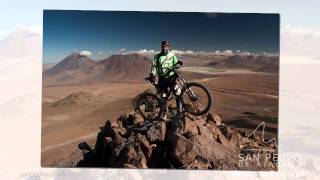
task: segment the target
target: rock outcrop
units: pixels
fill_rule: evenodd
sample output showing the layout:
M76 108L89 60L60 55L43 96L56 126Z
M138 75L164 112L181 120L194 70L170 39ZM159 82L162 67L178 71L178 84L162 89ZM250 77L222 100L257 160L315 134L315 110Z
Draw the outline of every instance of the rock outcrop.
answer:
M248 132L230 127L222 123L221 119L216 113L209 113L203 116L197 117L188 115L180 117L176 116L154 122L145 122L140 116L135 113L121 115L118 120L113 122L108 120L103 127L100 127L100 131L97 136L97 140L94 148L89 147L85 142L79 144L79 148L83 150L84 154L84 159L78 162L78 166L83 167L105 167L128 168L173 168L196 169L249 170L277 170L277 164L276 160L277 148L275 144L271 143L265 143L261 137L254 135L248 137Z

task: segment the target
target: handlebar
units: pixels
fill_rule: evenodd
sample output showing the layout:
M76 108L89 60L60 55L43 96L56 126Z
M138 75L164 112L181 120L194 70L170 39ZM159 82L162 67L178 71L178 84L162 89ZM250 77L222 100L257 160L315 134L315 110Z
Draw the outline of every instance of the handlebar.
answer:
M168 69L167 73L164 75L166 76L170 73L172 72L170 71L174 71L176 73L177 73L176 70L182 67L182 65L180 64L175 64L177 65L172 68ZM149 81L154 85L156 85L155 82L151 82L151 78L149 77L147 77L143 80L148 81Z
M182 67L180 64L175 64L177 65L172 68L166 70L168 71L166 72L165 76L169 75L172 71L176 73L177 73L176 70Z

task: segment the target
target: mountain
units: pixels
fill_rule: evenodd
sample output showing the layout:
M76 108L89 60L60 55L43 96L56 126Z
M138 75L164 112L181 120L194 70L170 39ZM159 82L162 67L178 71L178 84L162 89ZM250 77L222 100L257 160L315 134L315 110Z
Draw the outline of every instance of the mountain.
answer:
M88 56L81 55L78 53L72 53L72 54L68 56L61 61L53 67L44 72L44 75L47 76L51 76L58 75L63 72L70 71L78 70L84 68L92 66L96 64L97 63L93 60L87 57Z
M42 67L42 71L44 72L48 70L56 65L55 63L44 63Z
M101 60L94 63L94 64L89 61L79 61L79 58L74 58L75 55L69 56L59 63L54 67L48 70L45 74L44 78L45 84L69 84L92 83L115 82L136 82L138 81L143 82L143 79L149 74L151 66L151 60L148 58L138 54L130 54L126 55L113 55L106 59ZM68 73L63 73L63 71L68 71Z
M231 68L238 69L250 69L255 71L270 72L274 73L278 72L279 62L278 57L270 56L255 56L249 55L251 56L247 56L233 55L235 56L231 56L224 60L222 62L215 65L217 67Z
M113 55L108 58L107 59L100 62L98 64L104 66L104 71L102 72L104 76L106 79L111 80L141 80L149 74L151 66L152 61L148 58L138 54L131 54L127 55Z
M277 73L279 66L279 56L257 55L246 55L236 54L228 56L222 55L209 55L190 54L188 55L177 55L178 59L183 61L185 67L211 67L223 69L245 69L262 72L268 72Z

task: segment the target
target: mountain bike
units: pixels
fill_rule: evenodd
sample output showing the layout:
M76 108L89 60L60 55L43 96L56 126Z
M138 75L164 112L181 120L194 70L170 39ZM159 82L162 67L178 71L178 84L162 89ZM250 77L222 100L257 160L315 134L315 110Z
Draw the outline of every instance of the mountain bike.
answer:
M141 115L144 120L153 121L161 119L162 115L166 112L168 100L172 99L173 95L176 99L177 112L182 113L187 113L192 115L199 116L206 114L210 109L213 101L212 96L210 92L206 86L200 83L196 82L186 82L182 76L179 70L183 64L180 62L174 67L166 70L166 75L173 71L176 76L175 85L174 87L178 87L180 90L180 94L172 87L169 88L168 95L164 98L161 89L160 91L159 85L152 81L151 82L149 77L145 78L146 81L150 81L155 87L156 89L156 93L146 92L139 96L135 104L135 110Z

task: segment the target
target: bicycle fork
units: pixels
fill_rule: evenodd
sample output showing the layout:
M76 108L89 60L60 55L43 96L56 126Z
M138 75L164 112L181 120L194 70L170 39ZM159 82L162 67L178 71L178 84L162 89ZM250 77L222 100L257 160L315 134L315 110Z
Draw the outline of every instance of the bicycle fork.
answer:
M187 88L187 93L192 101L196 101L197 100L197 96L195 94L192 90L191 88Z

